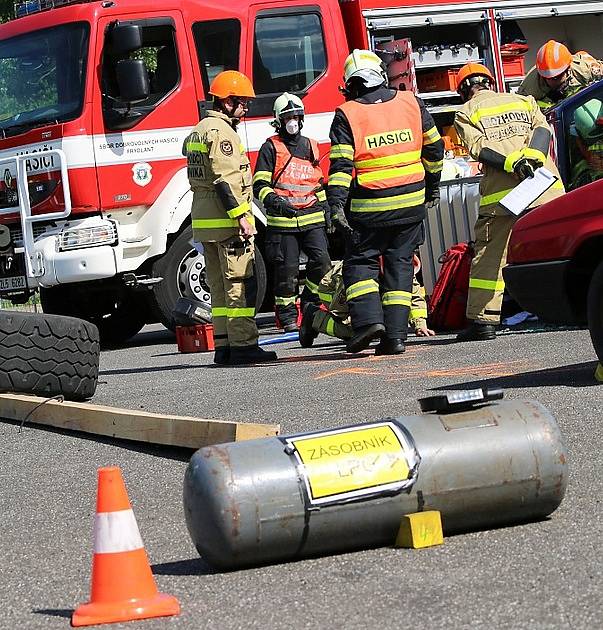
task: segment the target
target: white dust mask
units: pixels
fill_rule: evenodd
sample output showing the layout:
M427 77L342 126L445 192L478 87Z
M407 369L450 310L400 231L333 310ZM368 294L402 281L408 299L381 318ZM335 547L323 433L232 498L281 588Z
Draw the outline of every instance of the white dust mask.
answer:
M286 121L285 126L286 131L291 135L296 135L299 131L299 124L298 120L294 119L290 119Z

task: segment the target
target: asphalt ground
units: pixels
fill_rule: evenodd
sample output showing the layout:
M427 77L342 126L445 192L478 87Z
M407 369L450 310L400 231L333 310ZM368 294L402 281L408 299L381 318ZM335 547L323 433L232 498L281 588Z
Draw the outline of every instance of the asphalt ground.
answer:
M179 617L115 625L126 628L254 628L602 628L603 474L603 388L593 378L596 365L587 330L509 331L492 341L454 345L448 335L425 340L411 337L405 356L375 358L368 350L355 358L345 354L341 345L321 336L312 349L302 349L294 342L273 346L281 358L277 364L232 368L212 366L210 354L179 354L172 334L148 327L125 348L102 352L99 385L92 403L209 418L280 423L283 434L333 427L391 416L420 413L416 398L438 391L487 385L503 386L508 399L536 399L553 412L563 433L569 456L569 486L562 504L549 518L538 522L447 537L442 546L419 550L382 548L229 572L212 571L199 557L187 534L182 507L182 482L190 452L25 426L21 433L15 423L0 423L1 490L0 497L0 628L67 628L72 610L89 596L97 467L113 465L121 466L139 528L160 590L177 596L183 609ZM265 336L277 332L268 325L261 330Z

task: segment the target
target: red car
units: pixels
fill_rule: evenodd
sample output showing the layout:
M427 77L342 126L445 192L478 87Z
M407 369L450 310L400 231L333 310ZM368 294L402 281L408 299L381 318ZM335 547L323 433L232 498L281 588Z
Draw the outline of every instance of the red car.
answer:
M522 216L514 226L509 245L507 267L502 271L508 290L524 309L536 314L543 320L564 324L588 324L596 354L603 364L603 172L600 165L585 169L585 158L593 156L586 149L595 149L600 157L603 139L603 81L599 81L565 100L547 112L547 118L553 129L554 145L557 164L565 186L570 192ZM586 133L589 121L592 137Z
M566 324L587 323L598 359L603 363L603 179L582 187L537 208L519 219L513 229L509 245L507 265L502 272L509 292L524 309L547 321Z

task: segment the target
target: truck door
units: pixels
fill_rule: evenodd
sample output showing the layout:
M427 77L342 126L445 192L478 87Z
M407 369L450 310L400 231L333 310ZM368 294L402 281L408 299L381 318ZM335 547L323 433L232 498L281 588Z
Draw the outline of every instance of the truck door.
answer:
M154 203L176 173L185 166L182 150L183 140L198 120L197 105L182 16L178 11L152 12L142 19L137 15L121 17L117 20L106 17L98 28L99 86L94 95L94 149L97 168L101 207L105 212L122 208L132 209L132 213L142 212ZM144 92L133 102L128 102L120 91L123 78L124 61L138 60L144 67L148 85L133 85ZM135 77L143 83L144 77L139 72Z
M287 6L264 3L251 6L249 16L249 39L247 48L246 71L252 78L257 97L253 102L245 125L247 145L250 151L256 152L267 138L275 133L269 123L273 116L272 107L275 99L285 91L296 94L302 98L306 112L303 133L324 144L329 142L329 130L334 110L344 99L338 90L343 72L343 62L347 54L346 39L341 26L341 19L335 22L328 7L312 3L295 3ZM320 151L324 161L328 153L327 147L323 146Z

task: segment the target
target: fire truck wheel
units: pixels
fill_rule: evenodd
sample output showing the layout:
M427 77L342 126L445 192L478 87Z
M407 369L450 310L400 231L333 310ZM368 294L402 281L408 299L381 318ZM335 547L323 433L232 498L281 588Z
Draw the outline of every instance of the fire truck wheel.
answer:
M26 393L46 397L61 395L70 400L79 401L92 397L97 387L99 364L99 332L96 326L84 320L70 317L11 311L0 311L0 391Z
M158 259L153 266L153 276L162 277L163 281L155 286L151 300L156 318L172 331L176 328L172 312L179 297L193 298L208 305L211 301L210 291L206 281L204 257L193 247L192 228L189 224L184 229L172 243L165 255ZM256 244L255 257L255 270L258 286L256 307L259 311L264 299L267 283L266 270L263 258Z
M70 285L61 285L54 287L40 289L40 300L45 313L81 318L92 323L98 327L102 346L109 347L122 344L139 332L147 322L148 303L144 294L133 292L118 297L109 295L105 296L99 296L97 301L86 301L79 295L79 287ZM93 313L93 306L99 307L99 311Z
M603 363L603 262L601 262L596 269L591 279L588 292L587 307L588 325L593 345L597 356L600 362Z

